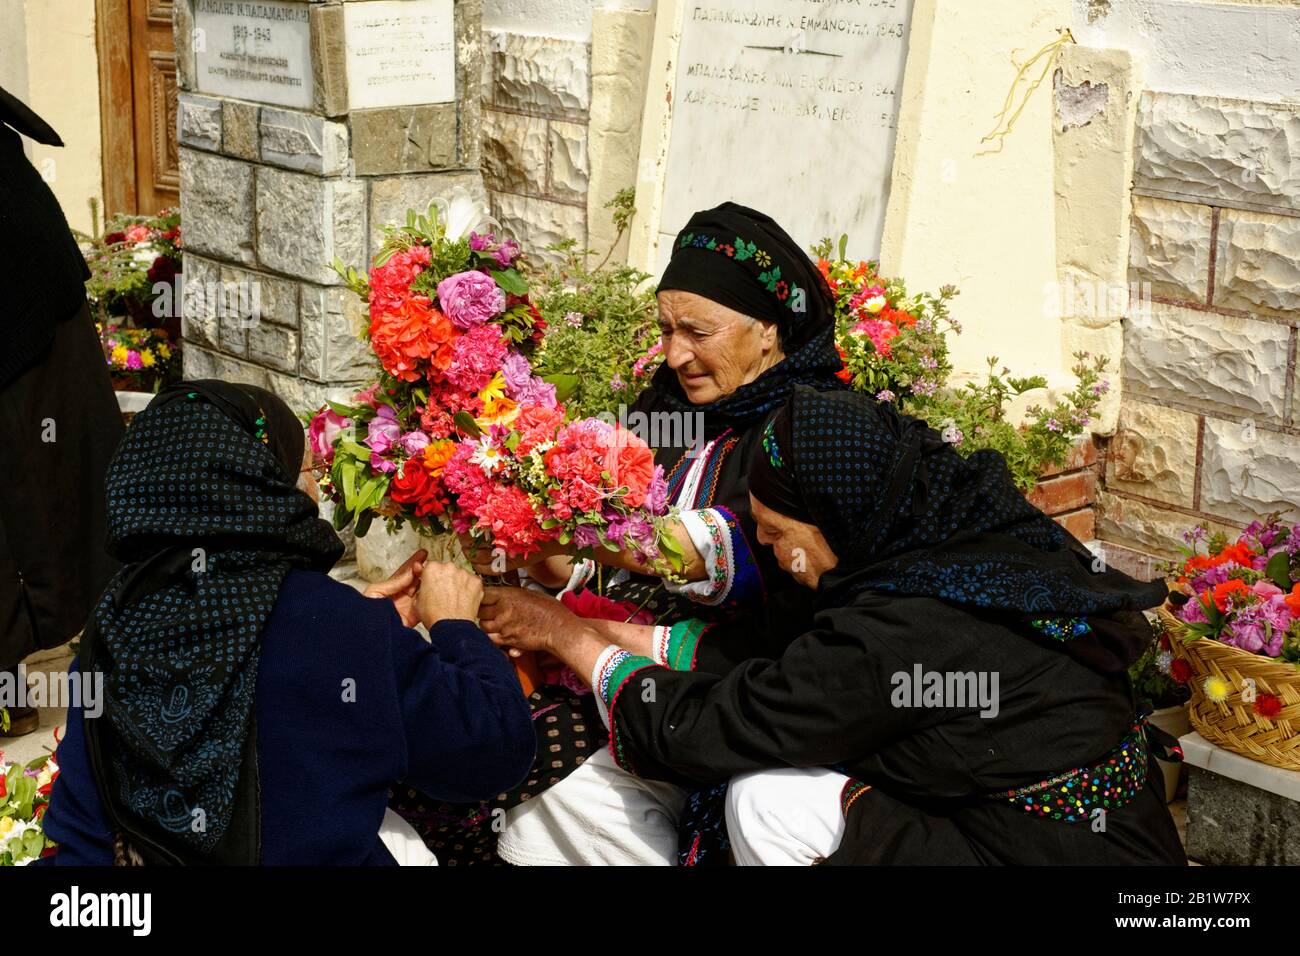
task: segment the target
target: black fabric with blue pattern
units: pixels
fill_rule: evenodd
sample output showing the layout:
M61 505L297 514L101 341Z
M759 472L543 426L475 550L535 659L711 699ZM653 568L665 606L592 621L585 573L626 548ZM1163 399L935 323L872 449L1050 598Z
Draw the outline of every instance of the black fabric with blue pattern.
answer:
M292 567L327 571L342 554L343 545L310 498L296 487L304 445L302 426L279 398L264 390L215 382L188 382L164 390L132 422L107 477L109 551L125 563L95 610L97 638L106 652L106 713L115 741L108 753L116 799L138 817L200 853L212 851L230 822L243 751L252 720L262 630L277 598L282 579ZM162 567L161 585L128 604L117 597Z
M1082 615L1148 608L1162 603L1167 590L1161 582L1144 584L1104 565L1094 571L1095 557L1088 549L1030 503L1015 486L1000 454L984 449L964 458L922 421L901 415L893 406L861 394L796 388L789 407L779 414L789 417L792 448L781 450L812 516L840 561L821 581L818 598L823 607L843 603L851 594L868 589L935 597L952 603L1044 615Z

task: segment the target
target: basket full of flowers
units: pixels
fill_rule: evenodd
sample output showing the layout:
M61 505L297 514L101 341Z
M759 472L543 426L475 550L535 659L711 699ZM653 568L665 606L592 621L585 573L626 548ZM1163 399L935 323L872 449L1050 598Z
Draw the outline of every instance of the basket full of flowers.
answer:
M1173 567L1170 602L1159 612L1171 639L1174 657L1169 666L1172 678L1191 687L1190 719L1193 726L1208 741L1245 756L1282 769L1300 770L1300 527L1286 527L1276 515L1250 524L1233 542L1223 533L1211 535L1202 526L1185 533L1185 557Z

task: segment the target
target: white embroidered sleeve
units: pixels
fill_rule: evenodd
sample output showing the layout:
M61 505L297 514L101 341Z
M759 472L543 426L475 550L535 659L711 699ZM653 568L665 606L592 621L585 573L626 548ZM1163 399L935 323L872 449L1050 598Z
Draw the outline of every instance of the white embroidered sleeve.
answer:
M667 589L702 604L715 605L722 603L731 591L735 575L735 563L731 538L723 515L714 509L679 512L679 517L692 543L705 562L706 575L703 580L683 584L664 582Z

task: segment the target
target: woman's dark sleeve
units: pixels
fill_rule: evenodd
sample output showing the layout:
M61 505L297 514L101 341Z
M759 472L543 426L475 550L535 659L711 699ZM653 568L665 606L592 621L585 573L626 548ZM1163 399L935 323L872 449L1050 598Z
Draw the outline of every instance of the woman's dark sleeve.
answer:
M536 742L530 711L514 671L506 657L474 623L464 620L440 621L430 629L431 643L394 621L391 641L401 714L407 745L407 766L402 781L436 799L462 803L487 799L518 784L527 774L534 760Z
M891 706L892 676L906 667L891 653L872 647L870 639L823 628L807 632L792 642L779 659L751 659L723 675L667 669L644 658L626 658L614 672L604 695L610 711L611 745L616 759L626 769L643 777L708 784L723 781L734 775L766 768L832 766L873 752L918 727L918 712Z

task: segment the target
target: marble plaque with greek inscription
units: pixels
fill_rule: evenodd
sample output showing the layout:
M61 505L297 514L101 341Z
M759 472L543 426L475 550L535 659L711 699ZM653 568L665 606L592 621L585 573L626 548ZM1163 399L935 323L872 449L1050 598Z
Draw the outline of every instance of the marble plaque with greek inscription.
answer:
M344 7L349 105L352 109L453 102L455 98L455 64L453 0L374 0L370 2L348 4Z
M824 237L849 233L851 255L877 257L889 191L898 113L913 0L688 0L683 11L659 228L658 266L666 265L673 238L694 212L730 199L773 215L805 248Z
M197 87L200 92L290 107L311 107L313 103L313 78L310 41L309 3L280 0L195 0L193 44Z

